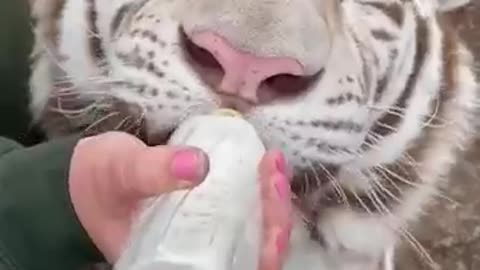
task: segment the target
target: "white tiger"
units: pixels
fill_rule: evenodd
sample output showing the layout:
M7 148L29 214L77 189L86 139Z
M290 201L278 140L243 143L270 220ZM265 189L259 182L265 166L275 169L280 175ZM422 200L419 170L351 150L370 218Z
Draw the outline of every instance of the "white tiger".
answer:
M470 0L109 0L31 0L36 41L33 56L31 83L31 109L35 119L51 137L77 132L91 134L116 129L134 133L150 144L161 144L183 118L227 106L241 111L257 129L269 148L282 148L295 170L292 187L296 195L294 200L302 219L296 226L307 226L312 240L312 260L328 261L330 270L358 270L390 269L394 247L405 238L410 239L408 229L441 186L456 158L473 138L475 101L478 97L478 88L473 71L473 57L449 24L444 12L469 4ZM322 269L319 262L310 269Z

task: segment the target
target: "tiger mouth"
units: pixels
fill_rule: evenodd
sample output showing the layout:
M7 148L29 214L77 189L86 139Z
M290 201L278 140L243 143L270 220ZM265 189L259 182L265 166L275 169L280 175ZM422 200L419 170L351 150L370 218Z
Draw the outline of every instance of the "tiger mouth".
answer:
M93 136L105 132L113 130L120 130L128 133L136 137L142 141L148 146L156 146L168 144L170 138L179 126L177 123L174 128L160 132L150 132L147 124L145 118L138 118L131 105L124 104L119 101L115 104L115 109L120 112L119 116L93 128L88 129L84 129L83 136ZM297 199L302 201L321 190L327 190L332 181L331 179L336 176L339 169L339 165L329 164L318 161L306 161L311 166L303 167L299 167L298 164L293 164L292 173L290 176L291 190ZM265 138L262 138L263 143L267 145ZM233 114L230 110L229 114Z

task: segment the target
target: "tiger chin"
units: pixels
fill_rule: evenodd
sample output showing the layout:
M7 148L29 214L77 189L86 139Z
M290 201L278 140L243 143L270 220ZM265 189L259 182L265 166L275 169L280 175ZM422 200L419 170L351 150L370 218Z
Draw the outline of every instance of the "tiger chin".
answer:
M449 183L448 174L474 137L478 87L473 70L473 56L449 22L447 12L469 4L469 0L231 0L30 0L34 22L35 46L32 53L31 110L36 124L41 126L49 138L80 132L89 135L111 130L121 130L135 134L151 145L163 144L177 124L187 117L222 107L237 109L255 126L268 148L281 148L295 171L291 184L298 216L292 236L292 244L303 243L290 254L295 265L286 265L284 269L341 270L392 270L395 247L403 241L413 241L409 228L438 193L439 188Z

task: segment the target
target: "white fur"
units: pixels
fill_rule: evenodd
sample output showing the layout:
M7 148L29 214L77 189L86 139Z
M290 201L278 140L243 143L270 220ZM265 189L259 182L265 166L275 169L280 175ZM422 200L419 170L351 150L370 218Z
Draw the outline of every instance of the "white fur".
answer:
M99 34L103 39L109 70L108 75L102 75L89 56L85 13L86 1L68 0L60 21L59 52L67 57L62 66L78 87L80 95L112 96L144 108L149 133L154 134L171 130L187 115L207 111L218 106L219 98L182 55L178 27L183 26L187 34L206 29L213 29L227 38L236 46L246 51L264 56L288 56L297 58L310 74L325 67L322 79L314 83L310 90L291 98L257 106L246 115L259 131L269 147L283 149L291 163L299 167L308 167L301 158L310 162L327 161L343 166L337 179L345 186L355 190L368 190L373 184L362 176L361 170L395 162L425 130L424 116L432 112L430 106L439 93L442 70L442 33L433 14L439 10L449 10L467 4L465 0L418 0L410 2L397 0L344 0L336 14L331 7L336 1L297 0L285 1L238 0L232 1L206 0L151 1L143 7L142 12L155 15L159 22L146 18L132 22L112 38L110 31L110 22L118 8L130 0L97 1ZM399 206L391 210L392 215L358 213L341 208L329 209L318 223L319 230L326 236L328 251L313 243L302 251L304 270L373 270L382 259L387 270L392 270L393 248L399 239L398 230L417 218L423 208L430 200L454 161L458 146L468 142L471 127L468 121L476 95L476 83L472 73L469 53L463 47L459 53L461 61L457 68L458 82L455 99L446 104L445 125L437 130L428 148L421 157L422 168L418 171L422 181L420 186L409 191ZM428 22L430 48L412 96L409 108L397 130L384 138L370 150L362 154L355 153L363 142L367 132L353 133L323 130L313 126L286 124L290 123L346 119L370 126L390 108L399 97L412 68L415 43L415 16L423 16ZM362 72L362 54L369 67L367 73L372 77L369 95L376 89L377 80L385 73L389 63L389 52L396 48L399 53L386 90L379 103L374 104L370 95L368 106L349 103L334 107L325 106L325 100L346 92L362 95L361 84L365 84ZM34 68L32 79L32 112L39 120L52 90L52 67L55 63L51 55L44 54ZM160 78L137 68L125 65L117 56L116 52L127 53L139 45L145 58L148 51L156 52L152 62L158 64L168 60L168 67L162 67L166 77ZM404 24L400 28L386 16L374 8L362 4L366 2L404 4ZM126 87L110 88L96 85L90 78L104 76L104 81L125 81L157 87L159 95L140 94L134 89ZM351 152L341 153L319 152L315 146L305 143L311 138L348 148ZM166 43L164 47L140 37L133 37L129 34L135 28L147 29L155 33ZM371 29L385 29L396 37L396 41L380 42L371 37ZM292 235L292 241L307 241L299 220ZM37 14L48 14L41 10L49 0L36 0L34 10ZM174 91L183 97L172 100L165 97L166 91ZM347 86L339 82L348 76L358 79ZM37 50L43 43L41 30L37 35ZM149 106L163 105L161 109L145 110ZM356 47L353 32L363 47ZM292 135L300 136L301 140L292 140ZM180 89L178 82L189 90ZM405 59L403 70L399 62ZM379 60L377 65L373 64L376 56ZM189 94L190 101L182 98ZM49 16L43 15L43 20L47 21Z

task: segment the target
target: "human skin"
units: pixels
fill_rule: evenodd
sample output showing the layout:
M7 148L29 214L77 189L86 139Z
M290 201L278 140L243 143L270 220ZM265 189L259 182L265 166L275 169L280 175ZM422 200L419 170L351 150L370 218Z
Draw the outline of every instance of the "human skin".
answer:
M69 191L73 206L80 222L94 243L103 254L108 262L112 263L116 261L127 238L141 201L149 197L180 189L192 188L202 182L208 172L208 157L199 149L190 147L186 148L170 146L161 146L149 147L140 140L128 134L117 132L110 132L98 136L82 139L75 148L72 158L69 177ZM258 270L280 270L282 263L282 258L286 251L291 228L291 213L290 192L288 182L289 170L281 151L268 151L259 165L259 185L261 189L263 221L263 238Z

